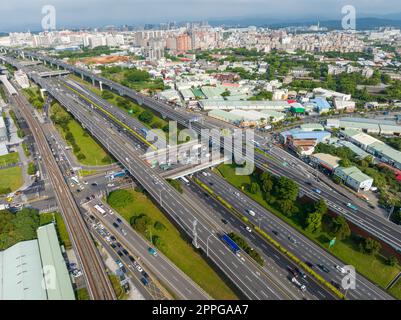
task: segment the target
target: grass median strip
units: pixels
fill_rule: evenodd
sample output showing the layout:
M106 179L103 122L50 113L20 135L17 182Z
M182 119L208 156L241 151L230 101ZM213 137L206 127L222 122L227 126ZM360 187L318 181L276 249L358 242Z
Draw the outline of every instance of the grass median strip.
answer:
M297 230L311 240L334 256L341 260L346 264L355 266L356 270L371 281L377 284L384 289L393 278L401 271L398 265L394 266L390 266L385 263L385 258L380 255L368 255L359 251L354 241L350 238L343 240L338 240L334 246L329 249L329 243L332 238L327 233L323 231L314 234L309 232L302 227L294 215L292 218L287 217L278 210L267 203L260 191L254 194L248 191L248 187L253 181L251 176L236 176L233 167L226 165L222 165L218 167L218 171L222 177L226 179L230 184L244 192L249 197L258 203L266 209ZM400 299L401 295L396 297Z
M325 286L333 293L340 298L343 299L345 298L343 294L332 285L324 279L313 270L291 253L283 247L277 242L269 236L262 230L256 226L251 223L248 218L244 216L230 205L229 203L219 196L216 196L213 191L209 192L210 188L209 188L198 179L194 178L195 182L207 191L213 196L224 206L228 209L235 215L247 224L253 227L253 229L273 246L295 263L301 267L311 275L316 280L320 283Z

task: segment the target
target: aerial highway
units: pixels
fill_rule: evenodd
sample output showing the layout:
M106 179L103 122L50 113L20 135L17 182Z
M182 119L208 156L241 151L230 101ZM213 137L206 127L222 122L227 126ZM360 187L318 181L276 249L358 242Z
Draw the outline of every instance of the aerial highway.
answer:
M97 300L112 300L116 299L114 290L106 273L104 265L90 236L82 217L57 164L49 147L39 121L32 114L33 109L21 95L13 96L14 102L18 105L30 128L35 140L52 185L57 199L59 209L60 209L67 227L74 248L81 265L84 273L88 291L91 298Z
M342 274L334 267L337 265L342 266L343 262L333 256L322 248L317 245L269 211L231 185L217 174L210 172L211 174L207 176L200 174L195 175L198 179L209 187L216 195L220 196L227 201L240 213L246 216L252 223L273 236L276 241L293 253L301 260L311 262L314 266L315 271L317 272L329 282L334 281L341 285ZM392 299L392 297L383 290L379 288L361 275L357 273L356 289L348 290L347 294L347 298L360 300L367 299L373 300ZM330 272L326 273L317 267L318 264L322 264L329 268ZM254 217L246 213L250 210L256 213Z
M340 214L345 214L349 221L354 223L386 242L390 243L395 248L401 248L400 243L400 232L396 226L379 217L365 214L359 210L355 212L348 209L340 195L333 196L331 188L327 187L328 192L326 194L324 185L322 188L323 193L318 196L313 190L314 188L307 184L305 180L305 174L298 170L283 166L281 163L263 155L255 153L255 163L260 169L267 170L277 175L282 175L290 177L299 183L301 187L301 191L314 199L318 199L320 195L323 196L332 210ZM184 126L190 126L197 131L203 128L213 128L215 127L201 122L192 122L194 115L190 113L175 109L168 105L148 97L143 97L139 94L129 89L105 79L93 75L87 70L76 69L75 67L68 65L67 67L77 74L81 74L93 79L96 77L96 81L100 81L107 80L102 83L122 94L143 103L164 115L178 122ZM46 57L46 60L51 59L52 63L61 65L57 60Z
M80 123L100 142L106 147L109 151L135 178L166 211L170 216L189 236L193 237L194 221L198 222L196 229L197 237L197 246L207 253L209 257L232 281L247 298L252 299L292 299L296 298L293 293L289 293L259 272L259 268L253 264L241 261L220 239L220 235L209 226L197 209L184 199L180 195L172 186L163 179L143 161L132 147L132 143L110 127L105 127L103 119L90 111L86 105L80 104L72 99L72 95L67 95L61 87L47 79L45 80L33 75L34 80L45 89L71 112Z

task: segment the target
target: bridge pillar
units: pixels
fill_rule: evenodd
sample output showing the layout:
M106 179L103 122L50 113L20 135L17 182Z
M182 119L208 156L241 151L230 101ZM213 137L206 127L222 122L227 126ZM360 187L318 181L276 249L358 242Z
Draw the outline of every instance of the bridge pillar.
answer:
M84 80L84 76L82 72L81 75L81 79Z
M92 78L92 85L95 86L95 80L96 79Z
M100 90L103 91L102 82L101 80L99 83Z

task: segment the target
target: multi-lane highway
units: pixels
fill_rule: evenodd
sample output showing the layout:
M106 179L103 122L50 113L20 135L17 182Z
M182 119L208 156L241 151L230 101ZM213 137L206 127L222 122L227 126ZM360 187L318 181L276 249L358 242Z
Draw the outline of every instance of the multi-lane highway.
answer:
M338 265L343 267L343 262L335 258L323 249L318 246L299 232L285 223L279 218L269 211L231 185L214 172L207 176L198 173L196 177L210 188L212 189L214 193L227 201L240 213L247 217L252 223L273 236L276 241L286 248L304 262L312 263L316 272L317 272L329 282L334 281L340 285L343 275L334 267ZM347 298L360 300L367 299L375 300L392 299L392 297L362 276L357 273L356 289L350 289L347 293ZM322 264L329 268L330 272L326 273L315 266ZM248 214L249 210L255 211L255 217Z
M365 214L359 210L355 212L350 211L345 205L344 197L337 194L333 196L333 191L331 187L322 186L320 189L323 191L321 195L327 200L329 206L335 211L346 216L352 222L375 235L384 241L389 242L396 248L401 248L400 243L401 242L400 231L392 224L376 217ZM179 122L182 126L189 126L193 117L193 114L172 108L172 107L159 101L141 95L129 89L105 79L93 75L87 70L74 69L75 67L67 65L67 67L78 74L82 74L98 81L102 81L104 85L116 90L119 94L124 95L143 103L164 115ZM313 191L313 187L306 183L305 178L305 173L296 169L284 166L279 162L275 161L268 157L259 154L255 154L255 162L258 167L264 170L269 170L275 174L289 176L301 185L301 191L315 199L319 197ZM202 128L213 128L213 126L199 122L193 122L190 126L198 132ZM51 60L56 64L61 64L55 60ZM265 167L268 163L268 168Z
M106 273L103 263L90 236L77 206L68 188L49 147L39 121L32 114L33 109L22 96L13 96L14 102L18 105L30 128L38 147L42 162L45 166L56 195L57 201L67 227L72 243L85 275L88 291L92 299L99 300L112 300L116 298L113 288Z
M197 244L199 248L208 253L210 259L226 274L245 296L251 299L293 299L295 295L291 295L275 283L268 281L255 265L248 262L239 261L238 257L219 239L219 234L208 223L193 205L181 197L179 193L145 163L131 146L132 142L123 135L119 135L114 128L104 126L104 119L91 112L87 106L79 103L79 99L73 101L73 95L65 92L61 85L59 86L50 80L44 80L37 77L32 77L44 88L70 111L83 126L100 142L107 148L110 152L136 179L166 211L186 233L192 237L194 220L198 221L197 230Z

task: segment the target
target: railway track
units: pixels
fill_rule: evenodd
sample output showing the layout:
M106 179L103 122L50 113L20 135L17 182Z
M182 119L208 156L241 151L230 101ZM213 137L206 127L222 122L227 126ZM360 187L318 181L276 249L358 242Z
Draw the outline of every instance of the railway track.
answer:
M94 300L115 300L116 298L113 288L107 275L101 258L93 242L77 205L74 200L49 146L40 123L37 118L33 115L33 109L23 97L17 95L12 97L20 109L33 135L43 162L46 168L56 196L56 198L78 259L82 268L90 297Z

